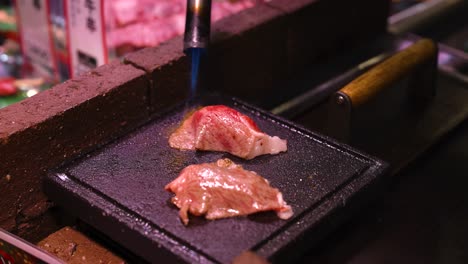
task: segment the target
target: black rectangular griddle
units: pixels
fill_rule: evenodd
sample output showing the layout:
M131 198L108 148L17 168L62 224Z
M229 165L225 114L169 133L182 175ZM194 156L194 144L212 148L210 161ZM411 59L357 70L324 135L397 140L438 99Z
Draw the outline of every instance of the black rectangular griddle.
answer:
M145 125L121 138L59 168L49 173L45 183L45 191L51 199L137 255L151 262L227 263L246 250L251 250L271 261L278 261L293 255L310 246L333 228L335 224L348 215L347 210L357 205L371 191L388 167L382 162L323 136L319 135L232 98L227 99L216 96L207 96L190 105L189 110L201 105L225 104L251 117L264 132L288 140L288 152L277 155L264 155L251 160L244 160L225 153L196 151L182 151L169 148L168 137L180 123L187 111L187 106L181 106L163 116L156 117ZM165 185L177 177L181 170L188 165L215 161L226 156L249 170L253 170L270 181L271 185L281 190L287 203L291 205L294 211L293 217L287 220L280 220L273 212L259 213L245 217L237 217L212 221L191 216L189 226L184 226L179 219L178 210L170 201L173 194L164 190Z

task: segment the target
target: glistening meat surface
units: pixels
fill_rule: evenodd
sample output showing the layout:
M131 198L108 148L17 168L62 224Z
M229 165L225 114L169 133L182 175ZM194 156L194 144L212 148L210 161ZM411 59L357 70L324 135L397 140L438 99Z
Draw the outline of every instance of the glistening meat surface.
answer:
M231 108L221 105L214 106L207 106L195 112L185 120L181 126L170 136L169 143L172 148L194 150L224 151L245 159L251 159L257 156L267 154L277 154L287 150L287 142L275 136L270 136L262 132L257 126L251 118Z
M289 219L293 214L291 207L283 200L282 193L277 189L270 186L268 181L254 172L245 170L240 166L228 159L221 159L214 163L207 163L195 165L191 165L185 168L177 178L166 186L165 189L176 194L172 201L176 206L180 208L179 214L183 223L187 225L189 221L188 212L197 216L205 215L206 219L216 219L250 214L258 212L274 210L281 219Z

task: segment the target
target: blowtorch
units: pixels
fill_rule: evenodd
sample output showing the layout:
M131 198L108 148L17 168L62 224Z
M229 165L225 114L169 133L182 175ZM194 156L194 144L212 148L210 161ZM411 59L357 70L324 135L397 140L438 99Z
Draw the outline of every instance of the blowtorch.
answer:
M187 0L185 32L184 35L184 51L186 52L192 48L207 48L210 40L211 9L211 0Z
M210 38L211 10L211 0L187 0L185 29L184 38L184 52L191 57L190 99L192 99L196 96L198 83L200 72L200 61L202 60L202 56L206 51L209 44Z

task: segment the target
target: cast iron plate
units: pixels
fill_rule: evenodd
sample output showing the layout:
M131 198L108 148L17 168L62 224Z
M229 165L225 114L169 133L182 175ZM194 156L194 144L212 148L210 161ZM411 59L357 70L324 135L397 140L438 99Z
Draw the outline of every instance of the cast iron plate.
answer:
M124 137L62 167L49 173L44 188L50 198L134 253L153 263L164 260L200 263L227 263L245 250L251 250L274 261L290 249L296 252L302 247L311 245L307 241L316 240L333 226L328 224L341 217L338 209L347 208L352 199L382 175L387 167L384 163L332 140L314 133L234 99L222 99L216 96L207 98L196 104L192 104L189 108L199 105L224 104L250 116L262 130L271 135L275 135L288 140L288 152L277 155L265 155L248 161L237 158L229 154L210 152L180 151L169 147L168 136L180 123L188 107L183 106L163 116L156 117L144 126ZM164 190L164 186L177 177L181 170L190 164L212 162L225 156L247 169L255 171L269 180L272 186L279 188L294 211L294 216L287 221L278 219L274 213L261 213L249 216L210 221L199 217L191 217L189 226L185 226L180 222L177 208L169 202L173 194Z

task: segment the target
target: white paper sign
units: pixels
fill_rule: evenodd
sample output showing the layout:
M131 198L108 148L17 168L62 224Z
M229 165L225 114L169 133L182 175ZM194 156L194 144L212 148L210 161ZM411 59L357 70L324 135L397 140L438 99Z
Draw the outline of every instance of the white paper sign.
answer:
M51 28L49 18L49 4L47 0L16 0L16 9L18 13L19 21L18 21L20 32L22 50L26 60L32 65L35 71L40 75L53 77L57 74L53 50Z
M69 39L72 77L82 72L88 71L96 67L107 63L107 52L106 52L103 9L103 0L66 0L66 12L67 30L69 35Z

